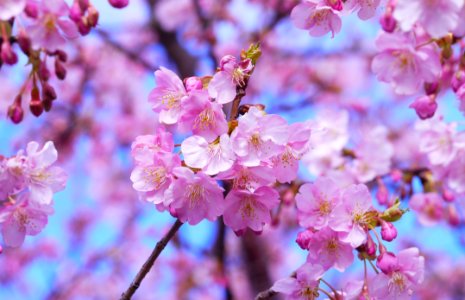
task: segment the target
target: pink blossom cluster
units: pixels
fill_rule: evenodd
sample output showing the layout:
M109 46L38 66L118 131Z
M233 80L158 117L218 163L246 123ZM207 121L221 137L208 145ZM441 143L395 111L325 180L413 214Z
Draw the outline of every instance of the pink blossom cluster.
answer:
M29 142L25 151L21 150L15 156L8 158L0 156L0 224L2 236L6 245L12 247L18 247L22 245L26 235L38 235L46 225L48 220L48 216L53 213L53 195L65 188L67 177L66 173L59 167L53 165L57 159L57 151L54 146L53 142L48 142L40 149L39 144L35 142Z
M329 177L319 177L315 182L302 185L296 198L300 226L307 229L298 235L297 242L302 249L308 250L307 262L297 270L294 276L279 280L273 285L272 290L287 295L286 299L316 299L323 293L330 296L330 299L380 299L410 299L417 286L423 281L424 259L417 248L411 248L400 251L397 255L387 251L381 240L390 242L397 237L397 230L391 222L399 218L403 212L399 209L397 204L383 212L379 212L373 207L370 193L367 187L362 184L341 185ZM373 278L368 279L365 267L365 281L348 283L346 287L338 291L322 279L325 272L332 268L342 272L354 262L354 250L358 251L358 257L366 264L368 260L374 269L376 274ZM326 291L320 285L321 281L327 284L332 291ZM381 239L375 230L377 226L381 227ZM376 236L378 244L372 239L370 232ZM370 262L376 260L376 267Z

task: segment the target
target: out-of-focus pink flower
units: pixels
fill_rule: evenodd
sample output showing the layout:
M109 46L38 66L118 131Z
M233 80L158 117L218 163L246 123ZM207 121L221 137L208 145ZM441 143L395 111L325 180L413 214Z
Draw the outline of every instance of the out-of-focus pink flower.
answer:
M179 120L179 130L186 132L191 131L196 135L202 136L209 142L211 142L221 135L228 132L228 126L225 115L220 104L210 101L208 94L205 90L200 91L193 91L183 103L183 112Z
M416 0L398 0L393 15L399 23L402 30L407 31L411 30L415 24L421 25L432 38L439 38L444 36L449 32L453 30L457 27L459 20L459 13L464 4L463 0L436 0L432 1Z
M230 140L228 134L223 134L216 142L208 143L202 136L192 136L186 139L182 142L181 149L186 163L189 167L202 169L207 175L215 175L221 172L226 171L231 168L235 160L235 156L231 146Z
M368 289L370 291L370 295L376 299L394 299L405 300L410 299L416 287L423 282L424 276L424 257L420 256L418 248L409 248L399 252L397 255L397 262L391 262L385 273L384 272L377 275L370 281Z
M305 0L294 8L291 13L291 20L297 28L308 30L311 36L319 37L324 35L330 31L333 36L340 31L342 23L339 14L339 12L327 4L325 0Z
M326 270L334 267L337 270L343 272L347 267L351 265L354 259L353 248L348 244L341 241L339 237L340 233L333 231L327 227L317 232L312 236L311 241L308 246L309 253L307 259L308 262L315 264L319 264Z
M307 228L311 227L317 229L325 228L329 224L330 217L334 209L340 203L340 188L332 179L324 177L318 177L314 183L308 183L301 186L299 192L296 196L296 204L298 209L299 223L302 227Z
M347 8L351 10L358 11L357 15L360 19L365 20L372 18L375 14L378 7L381 1L379 0L347 0L345 3L345 8Z
M252 62L248 59L238 62L236 58L230 55L227 55L220 60L220 71L214 75L208 86L208 90L210 97L214 98L219 104L225 104L233 101L236 95L236 86L243 87L249 74L253 67Z
M180 167L173 170L176 179L173 184L173 200L170 207L174 209L177 216L182 222L187 222L192 225L199 223L202 219L214 220L223 213L225 201L223 195L223 190L214 179L201 172L195 173L188 168Z
M157 85L149 94L149 102L153 104L153 110L159 113L159 122L167 124L175 124L178 120L181 114L181 102L186 99L187 93L181 80L175 73L161 66L160 69L155 72L155 78Z
M371 195L366 185L360 184L350 186L342 192L342 200L338 206L334 209L329 222L329 225L333 230L344 233L341 237L341 241L349 243L354 248L359 246L365 242L367 237L367 227L370 215L369 212L373 210Z
M456 95L459 101L459 108L464 114L465 112L465 83L458 88Z
M286 295L286 300L313 300L318 298L319 294L318 287L319 289L319 281L322 277L325 271L322 266L307 263L296 270L296 276L294 279L293 277L281 279L274 283L270 290Z
M38 3L38 17L34 20L32 25L28 26L27 30L29 37L30 37L34 47L42 47L50 50L54 50L61 47L65 44L66 40L65 38L72 39L77 38L79 35L76 25L69 18L69 6L62 0L48 0L46 1L42 1Z
M0 20L4 20L5 21L16 16L21 13L24 9L26 4L26 0L0 0Z
M254 107L252 107L244 116L240 117L238 125L231 135L231 140L233 148L241 163L245 166L258 166L263 162L280 153L284 150L284 146L288 139L289 132L287 122L281 117L277 115L264 115L264 112Z
M409 204L410 207L419 214L419 219L420 223L426 226L432 226L436 224L443 219L444 215L444 209L443 205L444 203L440 195L436 193L417 193L410 199Z
M271 210L279 204L279 195L277 191L269 187L263 186L252 192L245 190L231 190L225 199L226 203L224 214L224 221L226 225L230 227L236 232L240 232L246 229L247 227L256 232L262 232L264 224L269 224L271 221Z
M372 62L372 70L377 76L379 80L390 83L397 94L413 94L419 91L422 86L425 82L436 82L441 72L441 66L438 52L433 44L424 45L418 48L413 34L394 33L390 34L382 32L376 41L376 45L380 53L375 56Z
M428 119L433 117L437 109L437 103L434 96L429 96L425 95L418 98L412 103L411 103L409 107L415 109L416 112L419 118L423 120Z

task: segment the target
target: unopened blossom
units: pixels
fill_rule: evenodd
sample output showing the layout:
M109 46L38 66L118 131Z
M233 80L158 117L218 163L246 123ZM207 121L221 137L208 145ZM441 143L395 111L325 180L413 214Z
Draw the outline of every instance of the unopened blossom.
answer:
M169 197L165 197L165 193L173 180L173 174L172 172L175 167L181 166L181 162L179 156L171 153L159 153L150 160L136 166L132 172L130 178L133 183L133 188L141 193L141 197L146 200L155 204L163 203L165 206L168 205L171 199Z
M444 208L443 206L444 202L439 194L435 193L417 193L409 200L409 205L412 209L418 213L420 223L426 226L431 226L436 224L443 219L444 215Z
M347 267L351 265L354 259L353 250L350 244L341 241L340 238L341 233L336 232L327 227L313 234L307 248L309 252L307 259L308 262L315 264L319 264L326 270L333 268L341 272L343 272Z
M263 162L280 153L285 149L285 143L287 142L289 134L287 122L281 117L277 115L268 115L253 106L246 114L239 118L239 123L231 135L231 140L234 151L244 166L258 166Z
M230 139L227 134L223 134L219 139L210 143L203 137L194 135L184 140L181 145L181 149L186 163L189 167L202 169L207 175L215 175L221 172L226 171L231 168L235 160L235 155L232 149Z
M160 69L155 72L155 78L157 86L150 92L148 100L153 106L152 109L159 114L159 122L167 124L175 124L181 115L181 103L187 97L187 93L181 79L172 71L161 66Z
M340 188L337 183L330 178L324 177L318 177L314 183L306 183L300 187L299 192L296 196L296 203L298 211L299 222L300 226L307 228L312 227L316 229L320 229L326 227L328 224L332 213L336 206L340 203L341 199Z
M370 295L376 299L396 299L400 300L407 299L411 299L412 296L416 287L423 282L424 276L424 257L419 255L419 248L409 248L399 252L396 257L388 262L387 260L383 266L384 271L371 280L369 286Z
M381 235L382 239L389 242L393 240L397 237L397 230L394 225L391 222L381 221Z
M368 226L371 220L373 211L371 195L366 185L362 184L351 185L342 192L342 200L337 207L333 210L329 224L330 228L336 231L344 233L341 237L341 241L349 243L354 248L359 246L366 241Z
M307 152L309 146L308 146L311 130L309 124L301 123L297 123L289 125L289 137L284 149L280 154L272 158L273 167L277 180L282 183L290 182L297 177L298 167L299 161L303 154Z
M6 21L20 14L24 9L26 4L26 0L0 0L0 20L2 20Z
M223 195L224 189L220 187L216 181L209 176L202 172L193 173L190 169L183 167L173 169L176 179L173 184L171 208L175 210L177 217L183 222L187 222L192 225L199 223L202 219L214 220L223 213L225 201Z
M317 264L306 263L298 269L296 271L296 276L287 278L281 279L274 283L270 290L286 295L285 300L315 300L320 296L319 289L319 281L325 273L323 267Z
M248 228L256 232L261 232L265 224L271 223L271 210L279 204L279 193L271 187L263 186L253 192L246 190L231 190L225 199L226 205L224 213L224 223L236 232L241 232Z
M53 209L51 205L43 204L39 204L34 201L29 201L28 197L28 193L20 195L16 204L0 211L0 221L1 231L5 244L10 247L18 247L22 245L26 235L34 236L41 232L46 225L48 220L48 215L53 214Z
M459 20L459 13L464 4L463 0L435 0L431 1L417 0L398 0L393 15L399 23L402 30L407 31L411 30L415 24L422 26L431 37L436 38L442 37L457 27Z
M416 40L413 34L396 32L391 34L382 32L376 40L376 46L380 52L374 58L371 66L372 70L377 76L379 80L390 83L393 86L395 93L409 95L418 92L425 82L436 82L441 72L441 67L439 53L435 45L431 44L425 45L418 47Z
M331 31L332 37L340 31L342 23L339 14L339 12L332 7L324 0L305 0L294 8L291 13L291 19L294 25L298 28L308 30L311 36L320 37Z
M365 20L372 18L375 14L378 7L381 1L382 0L348 0L344 3L345 7L351 10L357 11L357 14L360 19Z
M69 6L62 0L49 0L45 1L42 1L37 4L38 12L38 17L33 21L31 25L27 27L27 32L33 44L33 47L43 47L50 50L54 50L63 46L67 39L73 39L78 37L79 35L77 28L74 22L69 19Z
M245 87L245 82L248 81L248 78L253 67L252 62L248 59L238 62L234 56L228 55L221 59L220 64L220 71L215 74L209 83L208 90L209 95L222 105L233 101L236 96L236 87Z
M433 117L437 109L437 103L435 97L425 95L418 98L412 103L408 106L411 108L415 110L419 118L423 120L426 119Z
M186 132L192 131L195 134L203 137L210 142L214 140L221 135L227 133L228 129L228 124L221 105L216 102L212 102L209 97L207 91L204 90L192 92L189 96L183 103L183 113L179 120L179 130Z

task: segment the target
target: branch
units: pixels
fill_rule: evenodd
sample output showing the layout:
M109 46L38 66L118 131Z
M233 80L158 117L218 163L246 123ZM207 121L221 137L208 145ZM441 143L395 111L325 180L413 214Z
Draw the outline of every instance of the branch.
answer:
M157 243L151 254L141 268L131 284L126 291L121 296L120 300L129 300L134 294L139 287L142 281L148 273L154 264L156 260L168 243L174 236L183 223L177 219L176 221L165 236Z
M274 296L278 294L278 293L270 289L263 291L258 294L255 299L256 300L265 300L269 299Z

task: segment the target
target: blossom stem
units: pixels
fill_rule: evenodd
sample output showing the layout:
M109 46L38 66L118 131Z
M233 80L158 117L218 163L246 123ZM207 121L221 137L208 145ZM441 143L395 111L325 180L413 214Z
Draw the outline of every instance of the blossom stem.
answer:
M321 277L320 281L326 284L332 291L336 296L337 294L337 290L328 282L322 278Z
M318 291L322 292L324 294L329 297L330 300L334 300L334 297L325 290L321 288L318 288Z
M368 260L368 261L372 267L376 274L379 274L379 271L376 267L371 260Z
M128 288L121 296L120 300L129 300L134 294L139 287L142 281L149 272L158 257L164 249L168 243L174 236L183 223L177 219L176 221L170 229L162 239L158 241L155 247L149 257L143 265Z

